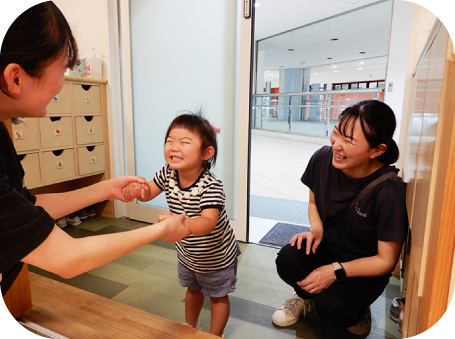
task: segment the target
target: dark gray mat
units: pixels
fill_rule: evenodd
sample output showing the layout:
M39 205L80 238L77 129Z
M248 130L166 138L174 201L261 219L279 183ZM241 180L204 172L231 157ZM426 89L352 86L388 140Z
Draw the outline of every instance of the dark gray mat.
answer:
M290 240L295 234L303 232L308 231L310 227L308 226L304 226L292 224L282 223L280 222L275 225L258 243L277 247L282 247L289 243Z

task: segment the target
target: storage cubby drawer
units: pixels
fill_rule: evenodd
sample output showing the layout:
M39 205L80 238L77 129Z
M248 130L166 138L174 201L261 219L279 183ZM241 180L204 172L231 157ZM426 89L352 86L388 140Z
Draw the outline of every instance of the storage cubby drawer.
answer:
M99 85L87 85L73 84L72 91L73 89L73 100L74 114L79 115L87 115L87 113L101 115L101 98L100 89Z
M72 113L71 92L71 84L65 84L62 89L60 93L54 97L52 101L48 104L47 109L48 115L55 115L70 114Z
M76 143L80 145L84 144L88 144L101 143L104 141L103 120L102 116L75 116L76 134Z
M12 125L13 136L14 142L15 147L18 152L35 150L39 150L39 130L38 126L39 124L37 118L26 118L17 125Z
M25 184L28 188L42 184L41 178L39 162L39 153L29 153L27 154L23 154L19 155L20 160L25 172Z
M62 147L73 146L73 134L72 117L48 117L40 119L41 148L58 148Z
M42 153L42 164L43 176L44 182L55 182L62 181L74 178L76 175L75 161L74 154L74 149L66 149L64 150L50 151Z
M85 175L93 173L105 171L105 153L104 145L98 145L94 146L78 147L77 149L78 163L79 171L79 175Z

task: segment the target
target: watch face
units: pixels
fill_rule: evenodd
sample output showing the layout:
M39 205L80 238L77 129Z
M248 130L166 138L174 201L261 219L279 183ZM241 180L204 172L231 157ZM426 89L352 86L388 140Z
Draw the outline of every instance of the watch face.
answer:
M346 273L343 268L335 270L335 274L336 278L337 281L341 281L346 279Z

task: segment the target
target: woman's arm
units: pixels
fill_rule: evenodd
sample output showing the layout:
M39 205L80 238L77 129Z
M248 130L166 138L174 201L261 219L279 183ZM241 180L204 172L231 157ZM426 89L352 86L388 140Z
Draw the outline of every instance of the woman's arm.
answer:
M398 261L403 243L401 242L390 242L378 241L378 254L374 256L357 259L349 262L343 262L341 263L345 270L348 278L355 277L371 277L384 275L393 271ZM297 283L300 287L310 293L319 293L327 288L336 281L333 265L329 264L318 268L311 273L303 280Z
M346 271L347 277L360 277L379 276L387 274L393 271L398 261L401 251L403 243L396 241L392 242L378 241L378 254L375 256L363 258L344 263L341 263Z
M46 240L32 252L22 259L23 262L36 266L59 275L65 278L71 278L92 269L103 265L128 253L141 246L161 238L166 241L173 242L178 241L189 235L189 231L183 224L185 214L180 215L175 215L159 223L134 230L124 232L80 238L73 238L56 226L54 228Z
M310 224L310 231L301 233L294 235L289 242L293 247L296 243L299 250L303 239L307 239L306 248L306 254L310 254L310 249L314 254L317 248L322 241L324 232L323 228L323 224L318 212L315 202L314 198L314 194L310 189L309 198L308 213Z
M120 200L125 202L129 201L124 194L124 188L130 183L134 182L139 184L146 183L145 179L133 176L123 176L104 181L102 181L93 185L72 191L60 193L53 193L37 195L35 205L43 207L55 220L88 206L106 199L112 198Z

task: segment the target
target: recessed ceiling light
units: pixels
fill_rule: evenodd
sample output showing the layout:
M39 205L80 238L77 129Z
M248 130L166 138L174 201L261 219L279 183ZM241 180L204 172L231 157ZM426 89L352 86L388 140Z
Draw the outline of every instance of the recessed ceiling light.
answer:
M314 73L314 75L317 75L319 73Z
M326 58L329 59L333 59L330 57Z
M358 68L358 70L362 70L362 68Z
M367 52L363 51L358 52L361 54L365 54Z
M339 39L337 38L332 38L331 41L337 41Z
M360 64L364 64L363 60L362 62L361 60Z
M268 79L268 81L271 81L271 79Z
M331 67L335 68L338 66L334 65Z
M337 70L333 71L336 73L339 71Z
M289 48L288 51L294 51L294 49L293 48Z

